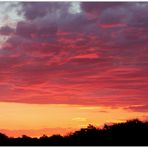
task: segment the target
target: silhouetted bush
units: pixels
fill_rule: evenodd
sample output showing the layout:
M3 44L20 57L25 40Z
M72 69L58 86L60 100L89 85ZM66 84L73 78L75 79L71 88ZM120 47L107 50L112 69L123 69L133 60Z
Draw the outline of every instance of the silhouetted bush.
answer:
M148 122L144 122L137 120L139 119L133 119L135 120L130 120L124 123L118 123L111 125L106 125L106 123L102 129L94 127L93 125L89 125L87 128L83 128L78 131L75 131L75 132L63 137L64 136L58 135L54 135L49 137L45 135L44 135L39 138L32 138L25 135L22 135L22 137L14 138L10 138L5 135L1 133L0 134L0 145L13 146L64 146L148 146Z
M6 145L4 144L8 143L9 139L5 134L0 133L0 145Z

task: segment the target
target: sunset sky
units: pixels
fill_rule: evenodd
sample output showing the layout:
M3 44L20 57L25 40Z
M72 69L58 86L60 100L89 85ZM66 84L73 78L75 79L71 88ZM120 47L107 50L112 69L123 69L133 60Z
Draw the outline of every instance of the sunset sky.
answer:
M148 2L52 2L0 2L0 132L16 137L24 134L30 136L41 136L44 134L50 135L55 134L66 134L91 124L99 127L106 123L122 122L128 119L138 118L142 120L148 120L148 25Z

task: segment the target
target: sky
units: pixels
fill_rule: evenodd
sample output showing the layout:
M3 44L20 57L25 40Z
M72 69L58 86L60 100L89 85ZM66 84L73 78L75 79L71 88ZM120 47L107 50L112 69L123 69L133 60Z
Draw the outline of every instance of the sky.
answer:
M148 119L148 30L148 2L51 2L0 2L0 114L0 132L6 133L7 135L16 137L25 134L29 136L41 136L44 134L50 135L55 134L66 134L91 124L99 127L106 123L122 122L134 118L138 118L144 121Z

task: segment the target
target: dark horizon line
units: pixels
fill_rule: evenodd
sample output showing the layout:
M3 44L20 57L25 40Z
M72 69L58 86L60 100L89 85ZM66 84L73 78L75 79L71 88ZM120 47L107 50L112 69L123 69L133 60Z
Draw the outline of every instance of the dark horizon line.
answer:
M132 120L127 120L126 122L118 123L111 125L104 124L104 127L101 129L94 126L90 124L87 128L82 128L79 130L69 134L70 135L62 136L60 134L56 134L49 137L46 135L44 135L38 138L32 138L28 136L24 135L22 135L22 137L15 138L6 136L5 134L0 133L0 145L3 146L148 146L147 133L148 135L148 121L141 121L138 119L134 119Z

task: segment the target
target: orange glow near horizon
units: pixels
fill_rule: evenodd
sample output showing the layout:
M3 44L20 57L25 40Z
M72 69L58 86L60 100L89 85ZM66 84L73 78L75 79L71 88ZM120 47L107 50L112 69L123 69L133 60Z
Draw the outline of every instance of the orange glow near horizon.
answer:
M66 134L77 129L79 129L83 127L87 127L88 124L92 124L98 127L99 126L103 125L104 123L119 122L126 121L124 120L135 118L139 118L143 116L143 114L141 113L133 112L129 112L121 108L117 108L113 109L107 107L89 106L76 105L56 104L34 104L12 103L7 103L1 102L0 105L0 113L1 111L0 120L0 125L1 129L0 131L5 133L9 136L20 136L24 134L28 135L29 136L41 136L44 134L50 135L55 134Z

